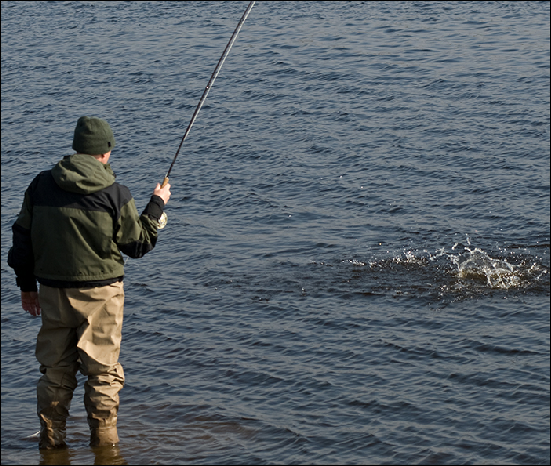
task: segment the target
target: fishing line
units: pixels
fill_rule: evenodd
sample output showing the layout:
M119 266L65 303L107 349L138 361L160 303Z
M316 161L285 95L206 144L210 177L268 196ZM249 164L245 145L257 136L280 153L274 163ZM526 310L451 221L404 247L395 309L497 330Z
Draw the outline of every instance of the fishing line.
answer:
M171 171L178 156L183 143L187 137L194 122L197 117L202 106L207 97L208 93L220 71L221 68L235 41L240 30L254 5L255 1L251 1L239 22L214 70L199 102L193 114L189 124L180 143L173 160L161 186L164 187L168 182Z

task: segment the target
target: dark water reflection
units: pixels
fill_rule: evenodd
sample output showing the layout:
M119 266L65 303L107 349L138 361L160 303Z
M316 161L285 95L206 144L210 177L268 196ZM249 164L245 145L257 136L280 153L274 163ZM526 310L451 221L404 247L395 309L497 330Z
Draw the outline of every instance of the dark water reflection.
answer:
M118 450L91 450L80 378L68 425L68 451L40 454L36 446L35 386L39 375L33 347L40 323L19 310L19 293L6 260L12 225L31 177L71 152L72 127L81 114L99 115L111 122L118 142L111 161L120 182L129 186L140 209L165 173L212 71L247 2L2 2L2 464L397 464L434 463L549 464L549 2L257 2L186 142L171 177L173 196L168 206L168 223L153 254L126 264L126 300L121 359L127 378L121 397Z
M83 455L78 455L70 449L43 451L40 452L40 465L61 465L82 464L84 463L98 465L123 465L130 464L122 457L120 446L115 446L111 447L91 447L90 449L94 456L89 458Z

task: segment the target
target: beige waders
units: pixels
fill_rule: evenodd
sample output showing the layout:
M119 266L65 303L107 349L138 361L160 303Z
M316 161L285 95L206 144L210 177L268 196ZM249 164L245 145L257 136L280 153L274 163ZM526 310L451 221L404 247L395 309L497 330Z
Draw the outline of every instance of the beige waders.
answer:
M123 282L119 282L106 286L90 288L56 288L40 285L39 300L41 306L42 326L37 338L36 354L42 375L37 385L37 412L41 422L40 449L65 447L65 426L74 390L77 385L76 373L79 369L88 379L84 386L84 401L91 433L91 445L112 445L119 441L117 433L117 416L119 405L119 392L124 383L124 373L119 361L124 301Z

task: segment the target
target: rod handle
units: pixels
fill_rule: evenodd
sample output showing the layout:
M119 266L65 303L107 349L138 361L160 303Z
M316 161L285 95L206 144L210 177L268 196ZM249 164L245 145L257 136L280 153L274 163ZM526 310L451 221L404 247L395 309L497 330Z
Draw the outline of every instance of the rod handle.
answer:
M163 188L168 184L169 179L166 175L160 187Z

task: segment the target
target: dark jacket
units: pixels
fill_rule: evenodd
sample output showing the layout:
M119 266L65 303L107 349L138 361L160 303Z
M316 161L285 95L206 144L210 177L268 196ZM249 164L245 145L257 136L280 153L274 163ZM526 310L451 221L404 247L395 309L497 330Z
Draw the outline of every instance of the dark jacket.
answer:
M91 156L84 154L75 154L63 158L52 170L41 172L31 183L26 192L21 212L13 226L13 245L8 254L8 264L15 270L18 285L22 291L37 291L36 280L45 285L57 287L76 287L101 286L122 280L124 273L124 261L120 251L133 258L139 258L153 249L156 243L158 222L164 208L164 201L159 196L153 196L140 217L128 188L115 182L115 176L109 164L103 164Z

